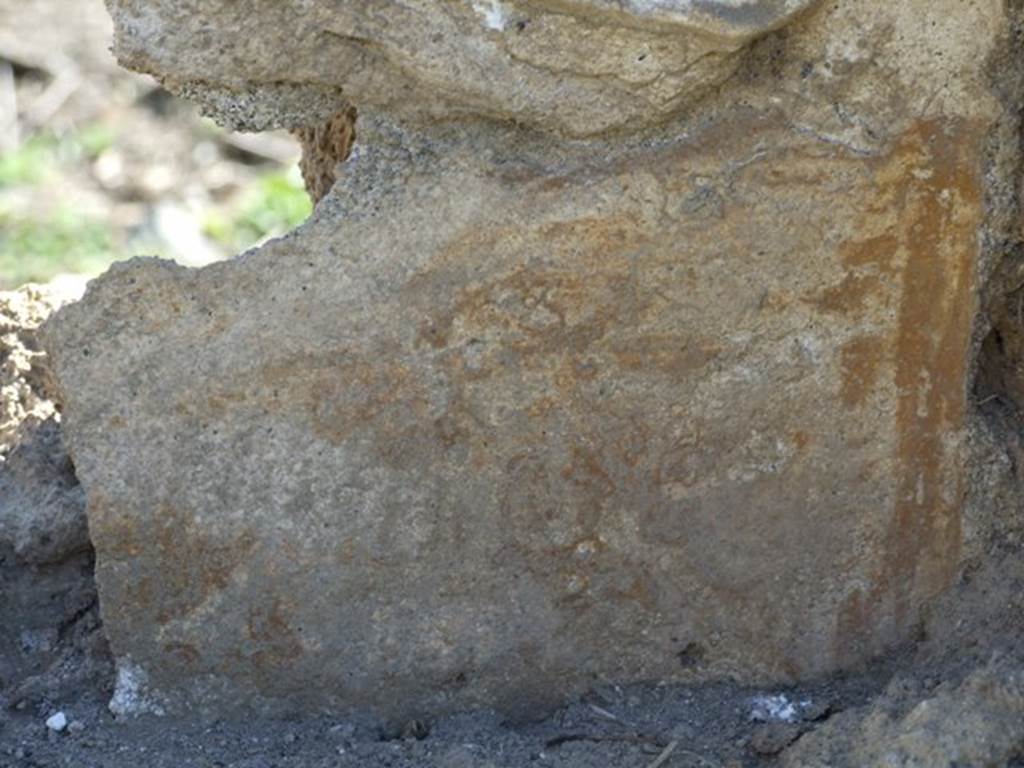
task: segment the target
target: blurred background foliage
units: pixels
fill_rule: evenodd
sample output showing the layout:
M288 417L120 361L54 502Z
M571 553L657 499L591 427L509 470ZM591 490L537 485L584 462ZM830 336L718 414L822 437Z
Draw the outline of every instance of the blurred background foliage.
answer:
M119 69L109 52L111 28L102 0L47 0L43 2L0 0L0 290L57 278L81 280L101 273L114 261L137 255L157 255L196 267L231 256L296 227L312 212L297 166L298 146L287 133L248 135L225 133L147 78Z
M301 224L311 213L310 199L306 193L298 166L294 166L286 171L271 172L262 176L246 190L233 208L213 207L208 210L204 219L203 231L230 252L240 252L271 236L277 236Z

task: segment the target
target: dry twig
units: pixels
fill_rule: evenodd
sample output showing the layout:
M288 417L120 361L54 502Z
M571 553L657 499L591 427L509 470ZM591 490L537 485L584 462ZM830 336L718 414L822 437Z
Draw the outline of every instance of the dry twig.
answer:
M590 703L589 707L594 713L605 719L630 727L635 727L634 725L617 716L608 710Z
M647 768L660 768L671 756L678 746L678 741L671 741L661 753Z
M652 744L658 747L664 746L664 742L654 737L639 735L601 735L581 733L572 733L555 737L545 742L545 746L549 748L557 747L566 743L579 741L602 742L620 742L638 744Z

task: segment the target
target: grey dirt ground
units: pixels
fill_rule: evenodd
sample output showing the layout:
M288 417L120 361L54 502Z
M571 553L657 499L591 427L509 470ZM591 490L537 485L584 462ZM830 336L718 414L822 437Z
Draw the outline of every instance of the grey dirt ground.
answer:
M761 691L724 684L695 687L669 686L603 687L541 722L512 726L487 713L476 713L429 723L414 723L392 731L324 715L300 719L205 724L150 717L127 723L116 722L106 709L101 691L84 691L70 701L43 703L30 710L7 714L0 733L0 767L13 768L72 766L79 768L292 768L447 768L545 766L568 768L595 766L698 768L763 765L771 757L757 753L775 751L800 732L842 708L863 704L883 680L877 675L781 692L793 703L811 702L793 726L752 721ZM59 708L74 726L60 735L49 733L44 720Z

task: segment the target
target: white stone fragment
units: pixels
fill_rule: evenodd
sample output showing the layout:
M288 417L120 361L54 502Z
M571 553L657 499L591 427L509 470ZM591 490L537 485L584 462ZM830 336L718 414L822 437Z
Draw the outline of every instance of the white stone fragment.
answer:
M161 716L165 714L164 709L147 690L148 676L143 669L128 658L122 658L117 661L117 677L114 693L108 705L109 710L117 717L134 717L145 714Z
M58 733L64 731L68 723L67 718L64 712L60 711L48 717L45 723L47 728L51 731Z
M473 2L473 10L482 16L486 25L490 29L500 31L504 30L508 19L502 6L500 0L486 0L486 2L481 2L477 1Z
M764 695L754 697L751 701L750 721L759 722L793 722L799 718L799 710L805 708L811 704L808 700L797 703L793 702L784 694L772 695L774 696Z

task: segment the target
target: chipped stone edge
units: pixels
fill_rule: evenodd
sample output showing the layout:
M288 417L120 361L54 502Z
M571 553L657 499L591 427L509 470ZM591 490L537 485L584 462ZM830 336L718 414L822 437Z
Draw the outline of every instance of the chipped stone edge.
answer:
M596 8L593 0L547 0L546 6L580 16L596 14L618 18L624 26L645 26L656 25L662 28L674 28L681 34L688 34L716 39L739 48L790 23L802 14L810 12L822 4L822 0L600 0ZM474 8L478 5L501 6L501 0L474 0Z

